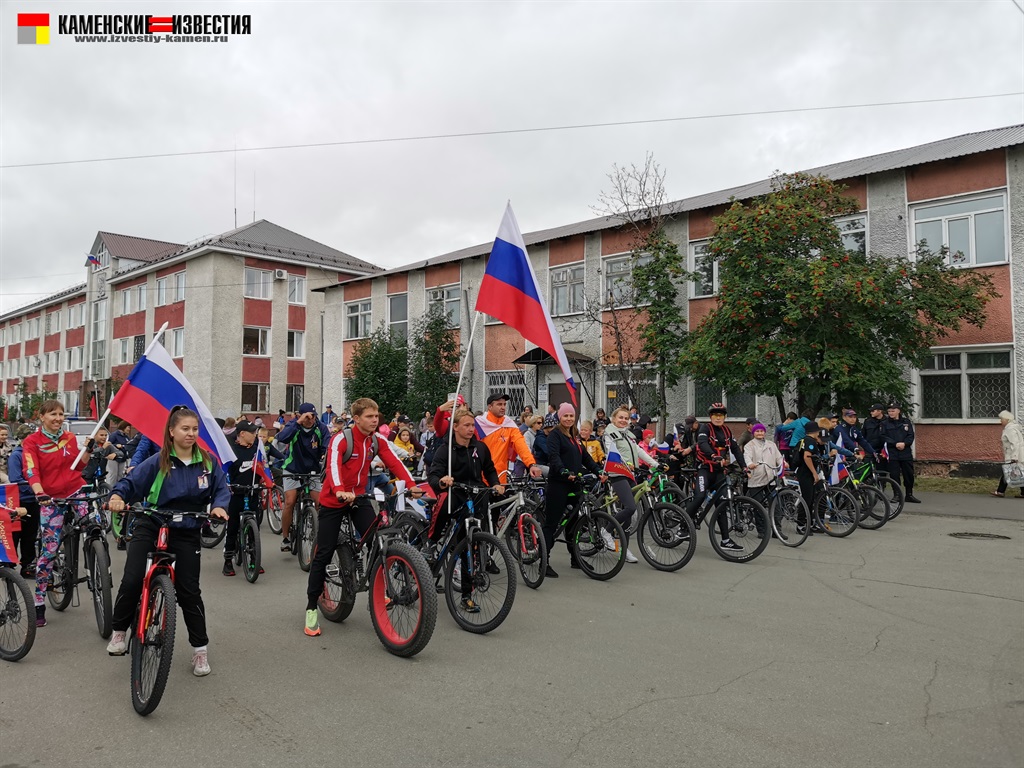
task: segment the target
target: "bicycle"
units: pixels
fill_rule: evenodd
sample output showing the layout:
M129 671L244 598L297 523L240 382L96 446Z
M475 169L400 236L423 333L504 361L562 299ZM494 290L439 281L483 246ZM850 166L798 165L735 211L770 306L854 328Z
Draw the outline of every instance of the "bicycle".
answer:
M409 543L423 554L436 585L443 580L443 589L449 611L460 628L479 635L490 632L502 624L510 612L515 599L517 581L513 574L515 566L512 555L498 537L484 530L479 519L475 517L475 501L491 494L492 488L456 483L448 491L458 490L467 493L468 499L456 508L439 536L437 544L433 544L427 536L427 523L416 516L404 515L399 524L408 537ZM465 529L465 537L460 541L456 541L460 526ZM462 581L465 577L469 582L469 592L464 594ZM436 500L425 500L429 508L436 504Z
M315 547L318 527L318 520L316 504L311 495L310 488L313 480L319 478L319 473L291 474L292 478L300 482L301 486L293 510L293 514L288 536L291 546L291 553L297 555L298 563L301 570L305 572L309 571Z
M338 541L326 569L324 588L317 605L325 618L333 622L341 622L351 614L357 592L369 592L368 608L375 633L387 651L401 657L410 657L425 649L435 628L437 613L437 597L429 567L420 552L403 540L401 530L387 526L387 518L370 495L364 494L355 498L370 498L378 513L368 530L360 538L349 514L342 518Z
M841 485L851 492L858 501L860 509L858 525L869 530L877 530L884 526L891 516L891 504L886 494L876 485L877 481L872 463L868 461L856 463L851 463L848 468L848 476Z
M799 484L790 472L778 474L782 467L774 467L763 462L759 465L767 467L772 471L772 478L768 484L756 490L764 492L774 537L785 546L793 548L798 547L804 543L810 534L807 524L809 516L808 508L799 489Z
M510 478L507 484L510 493L506 493L505 498L491 503L488 525L496 512L497 520L493 534L503 541L517 563L524 585L536 590L543 583L548 563L548 554L540 524L534 514L542 502L532 491L534 487L533 480Z
M77 606L77 586L84 582L91 594L98 631L102 638L108 639L112 631L112 583L109 547L106 536L106 516L99 501L107 497L96 492L64 498L53 498L52 503L64 510L64 522L58 542L50 583L47 589L47 598L54 610L63 611L73 604ZM89 506L87 513L76 517L73 504L85 500ZM79 540L81 540L85 574L79 577Z
M186 516L205 521L209 519L209 513L161 509L135 504L129 508L132 514L150 517L159 524L155 551L148 553L141 594L130 631L125 635L131 660L131 691L133 707L138 714L145 716L153 712L159 704L166 687L174 646L177 604L174 583L174 566L175 556L167 551L170 532L169 523L181 521Z
M860 518L860 504L851 492L838 485L832 485L822 479L818 485L811 507L813 516L811 532L819 531L836 538L848 537L858 526ZM821 479L829 476L829 467L828 456L823 456L818 465Z
M245 578L249 583L255 583L262 571L261 564L261 541L259 531L259 519L256 511L250 508L251 491L258 489L251 485L245 484L229 484L229 490L244 492L244 506L240 514L239 527L235 545L234 557L236 565L242 567Z
M13 662L22 659L32 648L36 633L36 614L32 589L18 571L18 559L11 535L13 517L9 509L0 506L0 659Z
M694 526L698 529L706 518L711 543L717 554L729 562L745 563L756 559L767 547L771 537L771 525L768 512L763 505L751 497L738 493L737 488L745 474L744 469L735 464L725 466L724 482L716 488L711 488L693 517ZM723 548L718 522L725 515L725 534L739 549Z
M666 495L675 494L668 486L674 486L663 473L654 471L631 489L638 510L632 515L628 532L631 537L635 536L642 556L655 569L668 572L676 571L682 568L691 560L696 548L696 528L682 506L663 500ZM610 488L602 506L614 517L614 510L619 508L618 498Z
M887 471L880 469L875 466L871 476L865 482L875 486L886 496L890 506L888 520L892 520L899 516L905 505L905 495L902 485L892 478Z
M284 492L280 485L275 485L273 488L267 489L263 495L263 502L270 530L276 535L282 534L282 522L284 503Z
M684 509L688 494L663 471L659 468L636 467L635 474L638 485L631 486L637 505L637 510L631 517L624 529L631 539L639 528L640 520L645 509L650 508L659 503L671 504ZM642 488L641 492L637 494L637 488Z

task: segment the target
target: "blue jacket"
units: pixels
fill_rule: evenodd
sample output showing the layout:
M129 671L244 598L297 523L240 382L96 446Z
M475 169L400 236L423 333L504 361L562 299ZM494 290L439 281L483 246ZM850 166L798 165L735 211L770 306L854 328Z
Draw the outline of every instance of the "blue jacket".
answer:
M281 468L285 471L296 474L316 473L320 471L322 459L326 452L326 448L329 441L324 425L318 421L314 420L313 425L308 431L299 426L298 421L294 420L287 425L276 437L276 442L289 447L288 454Z
M227 509L230 501L230 494L225 475L218 461L213 457L209 470L202 460L186 464L172 454L172 470L164 479L156 501L156 506L185 511L203 511L207 505ZM117 483L112 492L129 504L147 500L159 474L160 458L158 453L145 460ZM202 522L192 518L185 518L181 521L172 523L170 527L185 528L199 528Z
M19 497L22 506L36 503L36 497L24 475L23 460L23 450L20 444L12 452L8 459L8 474L10 483L17 483L19 490Z
M140 440L130 462L130 467L136 467L140 465L151 456L159 454L161 447L147 437L143 435Z
M857 424L849 425L844 421L840 421L837 427L838 434L842 436L843 440L844 446L849 447L856 445L861 446L866 454L870 456L874 455L875 451L860 428Z
M788 424L783 424L776 427L775 435L784 434L789 435L789 446L797 446L806 436L806 429L808 425L812 424L812 420L805 417L801 417Z

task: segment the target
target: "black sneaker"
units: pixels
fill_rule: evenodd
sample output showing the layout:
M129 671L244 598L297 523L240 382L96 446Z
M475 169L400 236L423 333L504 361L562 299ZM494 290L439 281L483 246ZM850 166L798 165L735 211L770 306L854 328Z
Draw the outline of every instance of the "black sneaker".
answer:
M741 545L737 544L730 539L726 539L721 542L721 548L728 550L743 550L743 547Z
M461 599L461 606L464 611L468 613L480 613L480 607L474 602L470 596L464 595Z
M491 574L496 575L500 574L501 572L498 566L494 561L495 560L490 560L487 565L485 569L487 573Z
M233 565L232 559L226 557L224 563L222 574L225 576L235 576L236 574Z
M127 547L126 548L126 543L123 537L117 537L116 549L119 551L125 551Z
M559 574L549 565L546 567L545 574L545 578L559 578Z
M286 536L282 541L280 548L280 551L285 552L289 552L291 549L291 542Z
M917 504L922 503L921 500L912 495L908 495L904 498L906 502L913 503Z

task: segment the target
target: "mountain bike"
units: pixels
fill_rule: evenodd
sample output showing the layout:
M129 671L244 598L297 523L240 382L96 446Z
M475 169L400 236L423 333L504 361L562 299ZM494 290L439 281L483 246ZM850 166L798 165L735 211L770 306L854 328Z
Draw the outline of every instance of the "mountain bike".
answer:
M838 538L849 536L858 526L860 518L860 503L850 491L838 485L832 485L822 479L817 484L811 509L812 515L812 523L811 532L823 532L827 535ZM829 465L827 455L819 463L820 478L829 478Z
M36 635L36 615L33 590L18 571L18 558L11 534L13 516L9 509L0 506L0 659L13 662L22 659L31 649Z
M899 516L905 505L905 495L903 487L891 477L887 471L879 469L876 464L873 468L872 474L866 478L865 482L878 488L886 497L890 506L888 520L892 520Z
M319 478L319 473L291 474L292 478L300 482L301 486L294 506L291 524L288 535L291 546L291 553L297 555L299 566L302 571L308 572L311 564L316 542L318 526L318 518L316 504L311 495L311 485L314 480Z
M275 535L280 535L282 531L282 520L284 504L284 491L278 484L273 487L265 490L262 496L262 500L270 529Z
M535 482L528 478L522 479L510 478L507 484L509 490L502 499L491 502L488 524L496 514L497 518L493 533L503 542L518 565L523 582L532 589L537 589L543 583L548 563L548 554L540 524L535 515L543 500L533 492Z
M637 506L637 510L623 528L630 538L636 534L644 511L659 503L673 504L681 508L685 507L686 499L693 493L688 493L670 478L663 468L649 468L645 466L640 466L635 469L635 477L638 484L632 487ZM643 489L638 493L637 488Z
M133 708L143 717L154 711L160 702L166 686L173 653L177 614L176 595L174 585L174 566L175 556L167 551L170 532L169 523L181 521L186 516L205 521L209 519L208 513L162 509L136 504L128 508L133 515L151 517L159 526L155 551L148 553L141 594L130 630L126 635L131 662L131 691Z
M682 506L662 500L666 495L675 498L675 492L668 487L673 485L662 472L652 472L641 482L631 488L637 511L631 518L630 537L635 537L642 556L654 569L670 572L680 570L691 560L696 548L696 528ZM612 517L619 508L618 498L609 486L603 506Z
M88 493L65 498L53 498L52 503L63 510L64 521L58 542L50 583L47 589L47 598L54 610L63 611L70 605L78 605L78 585L85 582L91 594L98 631L103 639L109 638L112 631L112 583L109 548L106 536L106 515L101 503L107 496L96 493ZM82 517L77 515L74 505L82 501L87 502L88 510ZM79 540L81 540L85 575L79 576Z
M857 463L851 463L848 467L848 475L841 486L850 491L858 501L860 507L859 526L871 530L876 530L884 526L890 518L892 508L888 495L878 487L873 464L870 460Z
M323 592L318 601L319 609L327 620L340 623L351 614L357 592L369 592L368 608L375 633L387 651L400 657L410 657L425 649L435 628L437 612L437 598L430 569L420 552L403 540L402 531L387 526L388 519L370 495L364 494L356 498L369 498L377 510L377 517L360 538L349 515L343 516L336 547L327 566Z
M739 492L739 488L745 475L744 469L735 464L725 466L723 482L717 487L709 489L705 498L693 517L694 527L699 528L706 518L711 543L717 554L727 561L740 563L749 562L757 558L766 548L771 538L772 529L768 512L760 502ZM725 535L739 548L731 549L723 546L719 525L720 519L725 521Z
M748 487L747 492L754 499L753 492L764 494L764 502L768 508L774 537L785 546L793 548L802 545L806 540L809 534L807 523L809 515L807 505L802 496L798 483L792 473L787 471L783 475L778 474L781 468L763 463L759 463L772 471L772 478L768 484L752 490Z
M236 565L242 567L245 578L250 583L255 583L262 571L261 564L261 541L259 531L259 520L256 510L250 509L251 492L258 489L248 484L229 484L229 488L233 491L243 492L244 507L240 513L239 528L235 544L234 557Z

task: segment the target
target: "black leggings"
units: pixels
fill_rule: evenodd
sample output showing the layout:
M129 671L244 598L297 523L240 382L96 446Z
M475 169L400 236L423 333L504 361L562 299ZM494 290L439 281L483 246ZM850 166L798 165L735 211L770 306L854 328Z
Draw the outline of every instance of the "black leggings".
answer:
M574 485L549 478L545 494L545 511L542 529L548 552L551 553L555 540L555 533L562 519L565 515L571 500L576 498L574 492ZM575 557L572 549L566 544L574 563Z
M707 495L709 491L716 489L725 483L725 476L724 472L713 471L703 464L695 477L693 487L695 493L686 507L686 511L696 523L696 514ZM721 514L718 519L718 527L723 541L728 539L728 524L727 515Z
M617 521L625 530L637 508L630 483L628 479L624 477L616 477L611 479L611 489L615 494L619 501L620 509L614 516Z
M343 517L350 514L356 529L361 536L370 526L377 517L370 499L360 498L343 507L337 508L320 506L318 512L319 527L312 561L310 567L307 588L307 610L316 610L319 597L323 591L327 566L330 562L337 544Z

